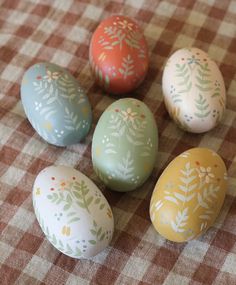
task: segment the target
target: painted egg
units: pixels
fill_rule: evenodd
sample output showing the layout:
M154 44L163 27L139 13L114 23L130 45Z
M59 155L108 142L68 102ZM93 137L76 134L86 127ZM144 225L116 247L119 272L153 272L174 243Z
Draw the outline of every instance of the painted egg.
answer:
M35 181L33 189L33 204L36 216L42 230L52 245L66 255L76 258L88 258L96 255L108 246L112 238L114 226L113 214L107 201L101 192L93 182L80 172L70 167L62 166L50 166L40 172Z
M215 62L211 60L205 52L197 48L185 48L177 51L169 58L165 67L162 80L162 85L164 101L170 116L184 130L195 133L200 133L208 131L215 127L220 121L223 115L225 108L225 85L220 71Z
M119 15L116 15L102 21L93 34L91 39L89 55L90 65L98 83L102 86L109 92L116 94L128 93L137 87L143 80L147 72L148 66L148 51L146 42L143 34L140 28L134 21L127 17Z
M92 141L92 160L94 169L99 178L103 181L105 185L114 190L122 192L133 190L142 185L152 172L156 158L158 143L158 135L156 123L153 115L147 106L139 100L128 98L117 100L104 111L97 124Z
M224 163L220 156L210 149L202 148L194 148L185 152L178 156L169 164L160 177L153 192L150 205L150 216L155 229L164 237L169 240L177 242L184 242L195 238L203 234L214 222L218 215L224 201L227 187L227 177L226 168Z
M63 68L51 63L39 63L30 67L24 74L21 86L21 97L23 106L28 119L33 127L41 137L49 143L59 146L65 146L77 143L84 139L90 128L92 121L91 107L87 97L77 81L72 75Z

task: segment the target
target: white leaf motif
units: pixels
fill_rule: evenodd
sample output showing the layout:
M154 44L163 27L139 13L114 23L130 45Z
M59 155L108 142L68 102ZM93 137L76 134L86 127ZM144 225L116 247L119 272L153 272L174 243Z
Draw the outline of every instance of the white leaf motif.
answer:
M186 222L188 219L188 214L187 216L188 210L188 208L186 208L181 212L182 211L178 211L175 221L171 221L171 225L173 230L176 232L184 232L184 231L183 227L187 224Z
M163 206L163 202L160 200L156 202L155 207L156 211L157 211Z
M178 205L179 204L176 198L172 196L165 196L164 198L167 200L172 202Z
M105 152L107 154L116 154L117 152L115 150L111 149L106 149Z

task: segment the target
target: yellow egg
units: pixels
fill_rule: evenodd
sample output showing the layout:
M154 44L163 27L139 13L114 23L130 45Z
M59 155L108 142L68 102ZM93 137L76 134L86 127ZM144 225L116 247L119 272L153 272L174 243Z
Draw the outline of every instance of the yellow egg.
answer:
M179 155L169 164L160 177L153 192L150 204L150 214L151 220L157 232L167 239L176 242L184 242L195 238L203 234L214 222L223 204L227 187L227 177L226 168L224 163L220 156L210 149L204 148L193 148Z

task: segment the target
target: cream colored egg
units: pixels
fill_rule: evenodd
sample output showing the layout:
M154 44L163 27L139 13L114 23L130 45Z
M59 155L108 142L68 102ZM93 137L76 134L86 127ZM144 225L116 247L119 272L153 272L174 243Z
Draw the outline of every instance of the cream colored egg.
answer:
M185 152L178 156L169 164L160 177L153 192L150 205L150 214L151 220L157 232L167 239L176 242L184 242L195 238L203 234L214 222L223 204L227 187L227 177L226 168L224 163L220 156L210 149L202 148L194 148Z
M222 75L218 67L214 61L210 59L208 55L203 51L197 48L184 48L175 52L168 60L163 72L162 85L164 100L168 111L173 120L183 129L195 133L200 133L208 131L215 127L220 121L223 115L225 108L225 87Z
M46 237L53 246L63 253L67 255L78 259L91 257L96 255L108 246L112 238L114 227L114 221L111 209L105 197L93 182L83 174L75 169L65 166L50 166L41 171L36 178L33 189L33 204L36 216L40 226Z

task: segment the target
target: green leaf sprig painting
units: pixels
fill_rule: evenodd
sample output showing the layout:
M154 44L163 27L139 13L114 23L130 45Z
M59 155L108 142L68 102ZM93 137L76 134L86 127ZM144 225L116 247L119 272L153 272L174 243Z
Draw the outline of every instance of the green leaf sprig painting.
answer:
M162 81L163 93L169 114L182 128L191 132L201 133L209 130L219 123L225 109L225 90L223 78L216 64L209 57L206 53L196 48L179 49L169 58L168 63L165 67ZM178 117L174 115L178 109L179 111Z
M112 211L108 203L102 193L92 181L80 172L70 167L64 166L50 166L40 172L35 181L33 192L33 205L37 219L42 230L48 239L58 250L67 255L77 258L84 258L91 257L97 254L108 245L112 237L114 225L114 221Z
M223 203L227 186L227 179L226 168L222 159L215 154L212 150L204 148L193 148L175 158L166 168L155 187L151 201L150 208L150 215L153 223L158 232L168 239L181 242L190 240L198 236L204 232L212 225Z
M102 199L94 199L94 195L90 191L84 180L78 181L75 179L71 181L62 180L58 186L57 190L53 190L47 197L51 202L57 205L62 204L63 206L63 211L67 212L67 216L71 217L70 222L79 220L79 217L76 216L76 212L74 210L79 207L85 210L90 214L90 205L94 204L101 210L105 207L104 203L102 203ZM73 212L69 211L73 208Z

